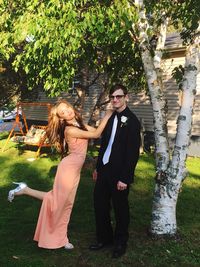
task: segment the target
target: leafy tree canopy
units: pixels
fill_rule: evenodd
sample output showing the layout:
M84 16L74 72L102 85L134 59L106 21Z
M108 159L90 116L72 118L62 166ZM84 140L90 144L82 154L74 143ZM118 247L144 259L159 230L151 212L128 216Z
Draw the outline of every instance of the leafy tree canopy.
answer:
M42 1L38 0L25 1L9 0L1 0L0 11L0 30L1 34L0 49L0 53L4 61L9 61L12 57L12 66L16 72L25 72L29 88L42 84L49 95L57 95L62 91L67 91L73 79L80 71L80 69L86 66L100 73L107 73L110 82L121 80L130 87L134 87L137 90L145 85L145 80L143 74L143 68L139 52L137 39L138 31L137 23L138 17L136 1L119 0L113 1L108 1L84 0L80 1L70 0L67 1L55 0ZM180 21L182 22L183 32L184 37L191 35L197 23L199 6L197 0L193 1L164 1L146 1L147 12L149 21L151 26L148 31L150 40L157 35L159 26L162 22L163 16L170 16L172 22L175 27L180 27Z
M66 90L74 77L78 73L80 69L86 65L100 73L107 73L111 80L123 79L139 88L144 81L142 74L143 72L142 65L140 61L139 50L133 49L134 45L126 28L122 25L123 17L130 29L131 24L126 17L121 5L121 12L117 4L116 6L107 1L60 1L52 0L50 1L2 1L0 12L2 16L0 21L1 33L1 39L0 52L5 60L9 60L12 55L13 59L13 68L17 71L25 71L29 85L31 88L36 84L42 83L47 91L52 95L57 95L61 91Z

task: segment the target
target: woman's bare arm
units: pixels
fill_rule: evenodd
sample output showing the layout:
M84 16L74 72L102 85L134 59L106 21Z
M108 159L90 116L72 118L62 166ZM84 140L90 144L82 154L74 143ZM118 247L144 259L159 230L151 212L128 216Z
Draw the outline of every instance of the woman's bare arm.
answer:
M91 126L87 124L85 124L86 129L89 131L94 131L92 132L96 131L97 128Z
M86 139L99 138L102 132L106 125L108 120L111 116L113 112L114 111L109 110L104 117L100 123L100 125L96 129L90 126L90 127L86 128L89 130L87 131L85 131L76 127L66 127L65 133L66 137L69 136L69 137L80 138ZM90 128L91 127L91 130Z

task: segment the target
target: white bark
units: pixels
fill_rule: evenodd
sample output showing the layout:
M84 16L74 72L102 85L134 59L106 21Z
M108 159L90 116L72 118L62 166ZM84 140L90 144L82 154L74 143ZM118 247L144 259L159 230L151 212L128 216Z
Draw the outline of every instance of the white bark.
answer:
M175 234L177 230L176 217L176 198L171 198L168 193L168 186L166 185L160 185L156 184L155 188L153 204L152 213L151 228L150 230L152 234L161 235L167 234L169 235L173 235Z
M199 71L200 65L199 57L200 53L199 40L199 36L196 35L195 42L188 47L186 53L185 73L184 77L182 91L183 89L183 95L179 118L178 116L177 134L171 163L167 172L167 176L160 180L161 184L156 184L155 192L154 196L151 228L151 232L155 234L169 234L171 235L176 234L177 230L176 219L176 206L178 195L182 182L186 175L186 170L185 165L189 143L192 124L192 116L195 97L196 89L196 85L197 75Z
M166 18L166 16L163 12L163 21L160 27L160 31L159 34L156 48L154 58L154 65L156 69L160 69L161 67L161 63L163 52L164 47L165 45L167 30L168 22L168 18Z
M167 169L169 162L169 149L168 144L167 133L166 120L164 116L165 112L165 107L166 103L164 97L163 92L160 85L152 56L150 52L148 36L147 31L149 27L148 21L146 17L145 12L143 1L139 0L134 2L138 8L139 18L139 36L140 50L146 76L150 95L151 100L153 109L154 127L155 138L156 146L156 158L157 172L163 171L163 172ZM162 51L159 47L159 53Z
M182 181L186 175L185 164L191 129L192 121L192 113L193 109L196 84L196 78L199 67L199 36L196 37L196 42L190 46L186 52L185 76L183 86L183 99L179 115L176 142L171 163L168 149L167 126L165 118L165 102L162 89L162 84L159 80L158 70L160 67L162 53L160 48L165 40L164 35L160 34L160 42L158 44L158 48L153 59L150 53L147 30L149 26L146 18L144 5L142 0L136 0L135 2L139 12L139 36L140 50L146 76L153 109L154 125L156 148L156 166L157 172L152 211L151 232L152 234L161 235L173 235L177 233L176 214L176 205L179 191ZM163 28L164 33L167 28Z
M196 91L197 74L198 74L200 67L200 61L199 57L200 53L200 37L198 34L194 41L194 43L189 46L186 51L185 72L182 88L183 93L182 96L181 107L179 116L177 122L177 132L174 151L173 154L171 168L171 172L176 176L180 169L185 168L185 164L191 131L192 123L192 119L193 109Z

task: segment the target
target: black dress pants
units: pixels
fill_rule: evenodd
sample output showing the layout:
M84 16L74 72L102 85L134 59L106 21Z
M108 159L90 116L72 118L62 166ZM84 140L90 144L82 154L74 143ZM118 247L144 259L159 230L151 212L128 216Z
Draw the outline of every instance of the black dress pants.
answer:
M94 204L96 224L96 231L97 241L103 243L110 243L114 241L114 244L117 245L117 244L126 245L128 238L128 228L130 219L129 210L128 196L129 192L129 185L126 190L121 191L117 190L117 179L113 178L109 168L109 164L105 164L99 172L98 170L98 175L94 190ZM115 228L113 234L113 228L111 222L111 207L113 206L115 218Z

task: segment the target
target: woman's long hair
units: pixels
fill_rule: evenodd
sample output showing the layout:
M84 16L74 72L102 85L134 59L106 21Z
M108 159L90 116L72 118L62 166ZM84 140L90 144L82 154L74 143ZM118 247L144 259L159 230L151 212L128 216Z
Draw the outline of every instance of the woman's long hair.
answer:
M75 108L69 103L65 100L59 100L51 109L48 120L48 124L46 129L46 133L50 143L56 147L57 151L63 155L67 150L67 144L65 141L64 131L67 126L72 126L65 120L60 118L57 112L58 107L61 103L65 103L68 107L70 107L74 110L75 114L75 118L79 126L76 126L79 128L83 130L87 130L84 124L81 116Z

